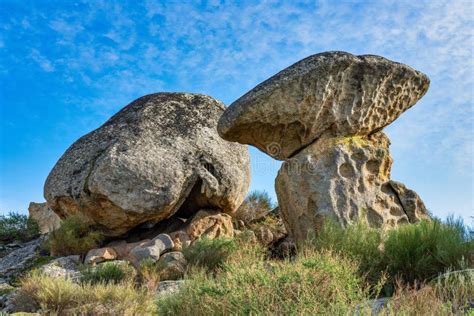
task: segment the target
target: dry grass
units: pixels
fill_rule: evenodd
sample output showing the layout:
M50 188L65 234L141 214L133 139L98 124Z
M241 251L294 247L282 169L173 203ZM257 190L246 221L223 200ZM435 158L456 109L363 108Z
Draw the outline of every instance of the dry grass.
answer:
M130 315L140 315L151 314L153 311L152 296L146 290L136 287L131 283L101 283L93 284L89 283L77 284L65 279L48 277L37 273L33 273L22 281L20 289L15 299L16 305L21 306L24 311L35 311L39 309L41 313L62 315L83 314Z

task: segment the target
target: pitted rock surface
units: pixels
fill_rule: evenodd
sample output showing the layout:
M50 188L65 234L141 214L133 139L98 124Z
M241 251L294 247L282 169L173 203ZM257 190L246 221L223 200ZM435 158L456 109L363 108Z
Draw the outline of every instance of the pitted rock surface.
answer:
M394 189L390 177L392 161L389 152L389 140L381 131L369 137L344 137L323 139L309 146L292 158L284 162L278 174L275 184L279 205L280 213L291 237L298 243L303 242L307 237L308 233L317 233L325 217L331 217L345 225L352 223L360 217L365 218L370 225L378 227L382 226L391 227L401 223L415 222L428 217L426 208L416 194L420 203L408 203L404 200L416 201L409 193L400 194L400 192L414 192L399 184L403 189ZM409 205L416 204L416 212L413 206Z
M228 107L219 121L218 128L219 134L225 139L255 146L275 158L282 160L292 156L325 134L333 136L368 135L387 126L418 101L427 91L430 82L427 76L403 64L391 61L383 57L372 55L357 56L344 52L325 52L308 57L283 70L251 90Z
M141 97L121 110L98 129L82 137L69 148L57 163L47 178L44 193L50 207L63 218L80 213L89 223L101 226L108 235L119 235L144 222L158 222L175 214L184 217L189 217L201 208L219 209L227 213L234 212L243 200L248 189L250 179L248 150L245 146L220 139L216 129L217 122L225 108L222 103L206 95L182 93L159 93Z

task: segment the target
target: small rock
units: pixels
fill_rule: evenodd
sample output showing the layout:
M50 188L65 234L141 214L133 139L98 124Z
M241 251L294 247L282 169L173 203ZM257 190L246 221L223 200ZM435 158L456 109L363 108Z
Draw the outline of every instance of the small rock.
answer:
M190 237L192 241L205 236L208 238L212 239L220 237L228 237L230 238L234 236L233 231L232 219L229 215L213 210L200 210L191 220L190 224L187 226L186 231Z
M160 258L161 254L162 254L173 249L174 245L172 240L169 235L165 234L160 234L152 240L146 244L137 246L132 249L129 256L133 264L137 266L139 262L147 258L151 258L156 261Z
M160 280L175 280L179 279L183 277L186 270L187 262L184 256L181 252L170 252L163 255L158 261L158 266L160 270Z
M104 248L93 249L88 252L84 261L85 264L94 264L102 262L107 261L113 260L117 258L117 254L115 250L110 247L106 247Z
M173 240L174 246L173 251L181 251L185 248L189 246L191 242L191 240L189 236L186 232L179 230L181 231L176 231L169 234L172 240Z
M69 279L75 282L79 281L81 277L81 273L78 271L79 265L81 261L80 256L76 255L71 255L73 256L62 257L55 259L49 263L41 267L40 270L42 273L50 277L53 277Z
M270 229L266 227L261 226L254 230L254 231L257 239L262 245L267 246L273 242L274 237L272 232Z
M184 285L185 281L183 280L177 280L173 281L163 281L159 282L156 291L157 298L158 297L173 294L179 291L182 286Z

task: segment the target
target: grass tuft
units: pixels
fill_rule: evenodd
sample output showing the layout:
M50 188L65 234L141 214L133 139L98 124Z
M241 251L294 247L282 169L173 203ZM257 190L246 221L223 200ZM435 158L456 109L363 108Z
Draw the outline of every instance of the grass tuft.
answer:
M51 254L57 256L79 255L83 255L93 248L98 248L104 236L99 232L94 230L79 217L73 216L64 220L60 228L50 233L47 246Z

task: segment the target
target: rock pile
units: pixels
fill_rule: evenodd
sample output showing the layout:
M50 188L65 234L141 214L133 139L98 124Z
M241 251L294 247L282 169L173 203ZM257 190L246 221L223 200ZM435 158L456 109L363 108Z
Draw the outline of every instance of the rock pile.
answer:
M218 120L225 108L222 103L205 95L182 93L159 93L141 97L124 108L96 130L82 137L69 148L53 168L46 181L44 194L50 208L62 218L80 213L90 224L99 226L108 236L118 236L143 223L156 223L174 216L188 218L201 209L212 209L227 213L235 211L243 200L248 189L250 178L248 149L240 144L228 142L219 137L216 128Z
M414 222L427 216L427 211L417 194L401 185L390 180L391 159L388 148L390 143L387 136L380 131L417 102L427 91L429 84L427 76L405 65L377 56L370 55L358 56L343 52L328 52L311 56L287 68L259 85L230 105L219 120L218 132L226 140L253 145L276 159L285 160L279 172L275 185L281 214L290 235L299 243L320 226L324 216L331 216L344 225L364 216L370 224L391 226L405 222Z

